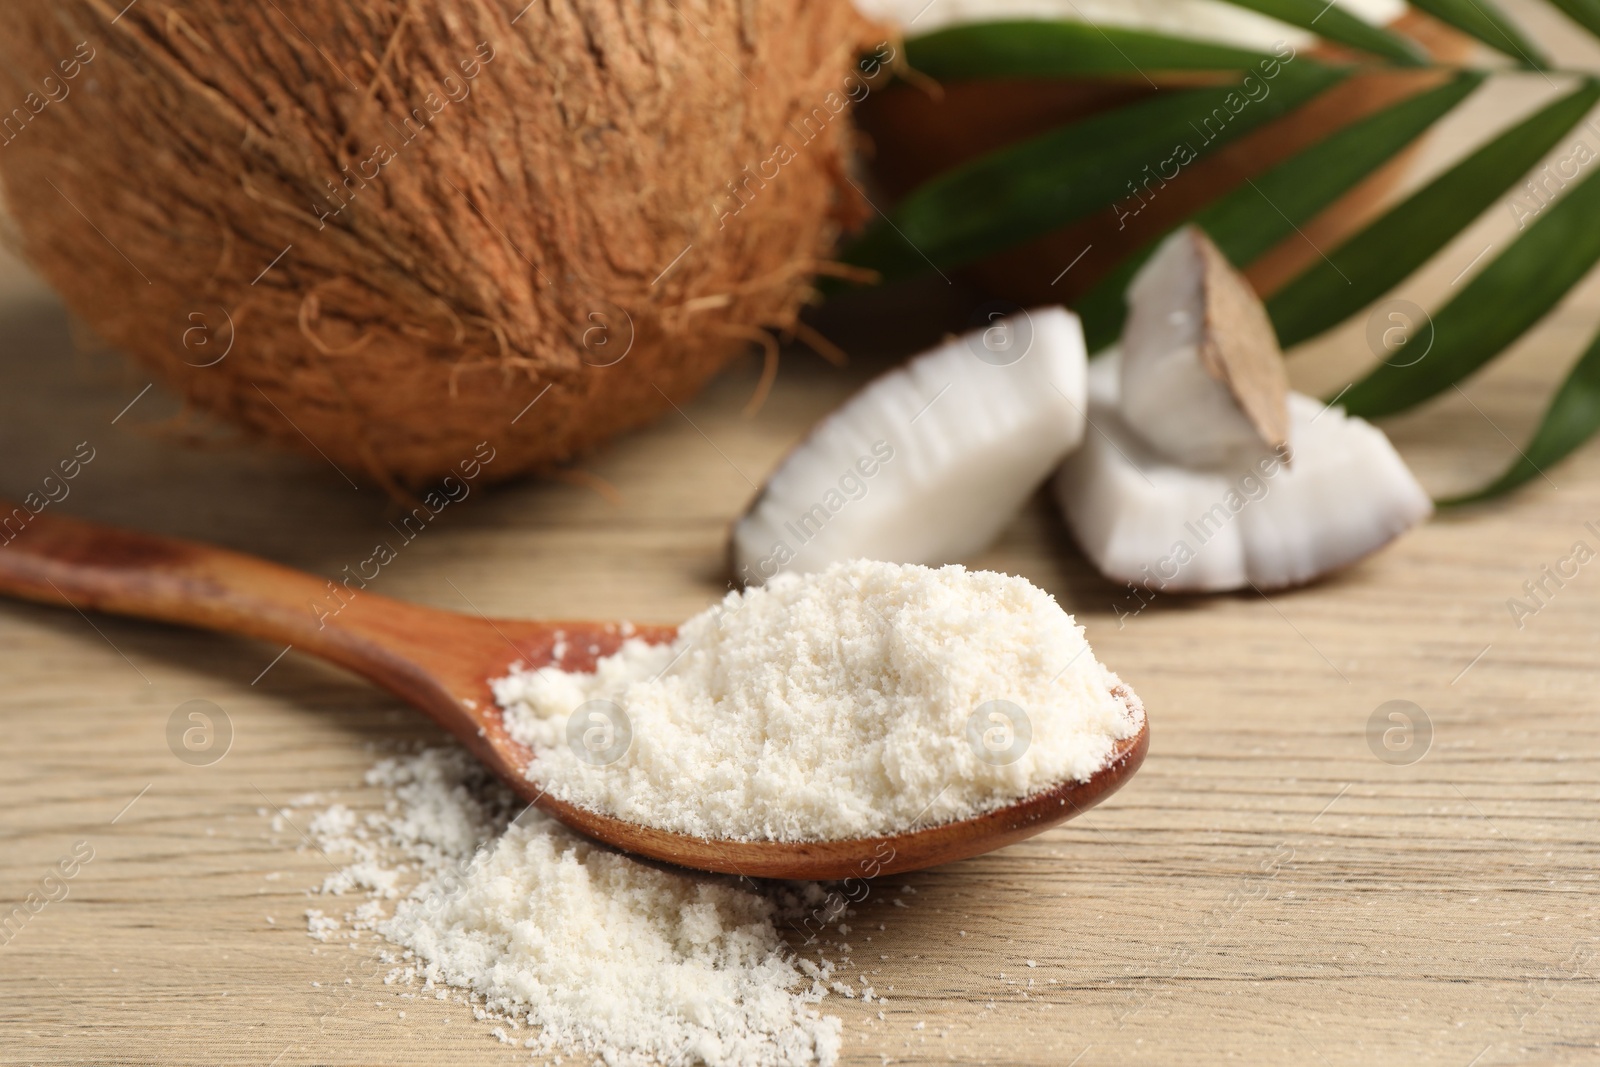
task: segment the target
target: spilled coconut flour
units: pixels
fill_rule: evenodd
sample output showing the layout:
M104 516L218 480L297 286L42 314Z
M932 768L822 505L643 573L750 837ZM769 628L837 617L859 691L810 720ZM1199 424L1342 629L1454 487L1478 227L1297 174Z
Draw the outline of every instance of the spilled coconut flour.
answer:
M611 1065L652 1064L769 1065L837 1062L842 1024L812 1007L831 989L855 995L855 990L832 981L833 963L796 957L778 934L778 924L801 920L809 930L844 913L841 903L813 883L757 894L727 879L670 872L639 862L575 835L535 810L523 807L463 749L441 748L378 763L366 780L389 791L385 810L362 816L338 803L316 816L307 829L318 847L346 864L321 887L324 894L364 892L368 899L338 918L316 908L307 912L309 933L320 942L352 940L374 931L395 947L378 957L385 984L419 986L417 993L469 1001L477 1018L502 1022L496 1036L542 1053L579 1053Z
M1049 596L1022 579L986 572L856 561L810 576L781 575L689 620L671 646L630 640L593 675L519 669L494 684L511 732L536 749L539 777L556 795L652 825L708 836L795 839L861 837L915 824L956 819L1103 768L1116 744L1144 724L1139 704L1089 652L1080 627ZM389 791L384 811L363 814L336 803L309 822L310 841L343 864L321 887L328 896L366 898L340 915L308 910L308 933L323 943L385 939L377 977L414 995L466 1001L503 1041L559 1056L574 1053L618 1067L647 1064L774 1065L837 1062L843 1027L815 1007L830 992L882 1002L873 989L835 981L835 963L790 952L779 928L810 934L852 913L845 898L811 883L749 889L731 879L662 869L595 844L519 801L463 750L444 747L378 763L366 780ZM594 700L611 701L632 727L626 749L607 767L583 761L584 744L565 744L573 711Z
M554 797L637 823L706 838L783 841L852 839L967 818L1069 780L1083 781L1108 764L1117 742L1136 735L1145 718L1136 698L1090 652L1081 628L1050 596L1022 578L986 572L854 560L811 575L780 574L763 586L736 592L683 625L675 642L658 646L633 638L589 673L518 667L492 684L509 732L536 753L529 772ZM632 731L624 753L589 751L584 721L595 720L607 745Z

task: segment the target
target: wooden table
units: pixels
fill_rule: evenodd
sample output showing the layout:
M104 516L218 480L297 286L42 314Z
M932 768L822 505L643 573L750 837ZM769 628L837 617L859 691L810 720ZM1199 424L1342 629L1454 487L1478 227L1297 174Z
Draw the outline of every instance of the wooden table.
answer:
M1442 518L1334 581L1280 596L1165 597L1118 624L1119 589L1093 574L1041 498L974 564L1023 574L1053 593L1084 622L1098 654L1137 688L1151 711L1153 743L1143 772L1111 802L1076 822L996 855L890 881L862 906L855 958L889 1005L829 999L845 1023L847 1062L1444 1064L1593 1062L1600 1039L1600 889L1599 563L1585 568L1518 629L1505 602L1580 539L1600 548L1600 450L1589 449L1504 504ZM409 999L363 977L356 954L308 941L303 916L324 860L258 814L308 791L366 806L382 800L360 780L378 752L440 735L416 714L341 672L251 642L7 602L0 605L0 670L8 751L0 766L0 913L23 901L61 858L93 856L0 951L0 1064L524 1063L456 1004ZM599 484L516 484L454 507L383 572L383 593L436 605L510 615L682 620L720 593L725 529L793 439L912 338L900 323L931 321L899 300L856 314L849 371L794 352L759 417L741 418L756 367L737 365L695 404L582 465ZM162 387L115 357L81 352L58 305L8 262L0 327L0 495L19 497L84 440L96 451L61 512L218 542L328 575L368 555L388 513L377 490L354 490L326 466L237 447L183 420ZM1501 365L1388 429L1432 491L1485 480L1529 433L1552 383L1600 321L1600 285L1592 278ZM167 747L168 716L189 699L213 700L232 722L231 751L210 767L182 764ZM1295 380L1310 392L1337 385L1367 358L1358 323L1294 358ZM1483 247L1510 234L1510 214L1492 213L1404 291L1427 304ZM1421 706L1432 738L1387 761L1375 755L1373 713L1391 699ZM1476 116L1510 115L1549 90L1526 77L1478 101ZM1485 131L1454 120L1426 166Z

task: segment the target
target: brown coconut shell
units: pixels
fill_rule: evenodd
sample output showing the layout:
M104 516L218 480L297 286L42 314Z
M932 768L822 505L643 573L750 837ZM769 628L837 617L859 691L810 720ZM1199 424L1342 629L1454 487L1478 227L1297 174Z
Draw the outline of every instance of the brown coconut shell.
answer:
M97 333L163 375L191 402L273 441L395 486L421 486L494 449L483 476L496 479L561 462L683 401L766 328L788 328L841 224L858 219L857 197L845 181L847 83L857 53L880 38L846 0L360 0L185 0L11 0L0 40L0 101L22 107L0 137L0 181L28 257Z
M1022 305L1073 302L1130 254L1167 231L1204 205L1346 126L1447 80L1450 73L1439 70L1376 69L1357 73L1287 115L1239 138L1190 166L1141 212L1124 222L1112 211L1101 212L976 263L962 271L976 284ZM897 85L866 100L855 117L871 144L873 173L892 196L901 196L925 181L971 159L1092 114L1145 99L1158 91L1140 76L1126 81L1055 79L978 79L943 84L931 92L926 82ZM1260 294L1268 295L1318 258L1317 248L1335 245L1370 220L1411 163L1417 146L1411 146L1367 178L1288 239L1246 269L1245 274ZM1417 42L1438 60L1458 63L1476 47L1470 39L1413 8L1388 28ZM1155 75L1162 89L1215 82L1216 75ZM1360 56L1325 45L1307 54L1322 60L1360 61Z

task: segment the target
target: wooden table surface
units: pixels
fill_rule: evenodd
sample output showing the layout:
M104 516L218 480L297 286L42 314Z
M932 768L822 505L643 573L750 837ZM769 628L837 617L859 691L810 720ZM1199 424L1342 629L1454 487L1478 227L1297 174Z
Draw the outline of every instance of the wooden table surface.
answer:
M1595 1061L1600 1040L1600 822L1599 563L1585 567L1519 629L1506 602L1580 540L1600 549L1600 449L1588 449L1505 503L1442 517L1350 572L1309 589L1272 596L1165 597L1119 622L1119 589L1093 574L1041 497L974 564L1026 575L1080 616L1099 655L1134 685L1150 709L1153 742L1143 771L1114 799L1076 822L991 856L889 881L863 907L855 958L889 1005L828 999L845 1024L847 1062L1440 1064L1449 1067ZM525 1063L455 1004L407 999L365 977L360 958L307 939L303 915L327 868L291 831L275 833L257 811L312 791L363 806L382 802L360 779L379 751L440 734L418 715L342 672L262 644L44 607L0 603L0 706L8 740L0 768L0 913L20 904L62 857L93 856L0 950L0 1064ZM760 415L741 418L756 366L739 364L690 407L582 464L590 482L509 485L452 508L383 572L381 592L430 604L506 615L682 620L721 592L724 531L772 466L808 424L937 322L923 304L971 300L962 294L913 295L836 314L857 358L847 371L794 352ZM18 265L0 263L0 496L20 497L84 440L96 451L60 512L222 543L326 575L367 556L390 511L378 490L354 490L326 465L260 453L177 417L177 404L142 372L75 339L63 311ZM1600 322L1600 279L1591 278L1500 365L1387 429L1431 491L1457 490L1497 472L1532 428L1552 384ZM1500 82L1428 147L1427 169L1552 92L1537 77ZM168 716L190 699L215 701L232 724L231 750L209 767L181 763L167 745ZM1337 386L1368 358L1358 323L1294 357L1295 381L1310 392ZM1506 241L1511 215L1494 211L1403 290L1433 304L1486 244ZM1414 701L1426 722L1408 750L1381 760L1372 717L1389 700ZM886 906L908 884L910 909Z

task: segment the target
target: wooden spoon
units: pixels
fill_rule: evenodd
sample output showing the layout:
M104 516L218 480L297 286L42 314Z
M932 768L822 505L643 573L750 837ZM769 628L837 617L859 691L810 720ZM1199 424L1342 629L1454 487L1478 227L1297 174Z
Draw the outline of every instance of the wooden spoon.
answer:
M620 820L552 798L527 773L534 754L507 734L488 684L518 661L530 667L552 665L567 671L590 670L631 635L659 644L674 639L676 628L608 623L499 620L427 608L359 591L259 559L202 544L148 535L43 514L33 517L9 543L0 542L0 593L45 603L164 621L283 643L349 669L424 711L468 748L520 796L569 826L614 847L681 866L753 877L822 880L908 871L978 855L1022 839L1084 811L1118 788L1141 764L1149 745L1147 728L1119 744L1110 763L1086 782L1068 782L978 817L886 837L803 843L701 839ZM0 501L0 516L13 513Z

